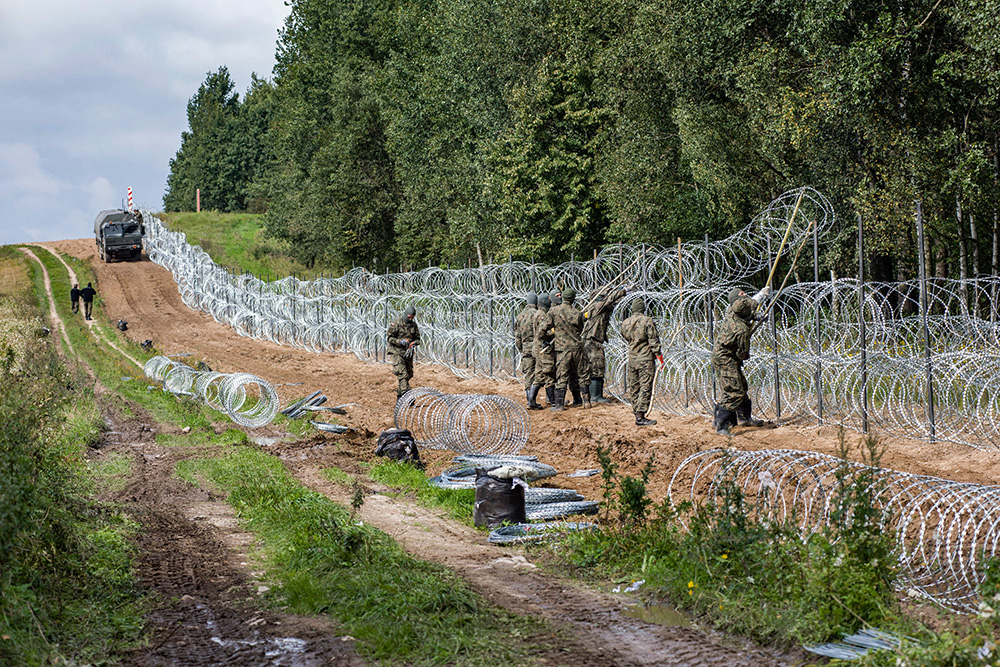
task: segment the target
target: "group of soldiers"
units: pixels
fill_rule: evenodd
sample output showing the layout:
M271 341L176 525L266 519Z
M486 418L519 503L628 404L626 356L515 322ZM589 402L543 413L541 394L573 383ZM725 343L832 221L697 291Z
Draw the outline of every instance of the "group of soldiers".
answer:
M528 410L544 409L536 400L543 387L551 411L561 411L566 407L591 407L593 403L609 403L603 393L606 367L605 345L611 316L617 303L627 295L628 288L607 286L596 291L582 309L575 307L576 291L571 287L543 295L527 294L525 308L514 321L515 346L520 354ZM750 357L750 340L756 323L767 318L763 304L771 293L770 287L765 287L752 297L737 287L731 291L725 316L716 333L711 359L721 397L714 410L714 428L720 434L730 436L732 426L761 426L764 422L751 418L751 403L742 364ZM648 416L657 363L662 367L663 361L656 324L645 312L645 301L635 297L630 306L630 316L621 323L620 333L628 347L626 387L637 426L656 425ZM415 307L409 305L400 317L388 326L387 341L394 374L398 378L397 401L410 389L415 348L421 343ZM566 404L567 390L574 402Z
M571 287L545 295L527 294L525 308L515 319L515 344L520 354L528 408L534 410L543 409L536 399L543 388L552 411L560 411L567 407L591 407L593 403L605 403L609 400L604 395L606 364L605 346L608 336L608 326L616 304L626 296L628 288L607 286L596 291L582 309L575 307L576 291ZM621 334L629 344L628 391L638 427L657 423L647 418L657 358L661 362L659 337L652 319L645 315L644 301L635 298L632 307L632 316L622 323ZM573 403L566 404L567 390L573 399Z

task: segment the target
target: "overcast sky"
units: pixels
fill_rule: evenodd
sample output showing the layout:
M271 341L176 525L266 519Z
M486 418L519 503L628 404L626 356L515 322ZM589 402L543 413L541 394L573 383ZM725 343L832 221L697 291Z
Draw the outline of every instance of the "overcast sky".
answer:
M270 79L278 32L289 9L279 0L0 0L0 244L92 237L94 219L100 210L119 207L131 185L135 204L160 211L170 160L179 148L181 132L187 129L186 105L208 73L226 64L241 96L249 86L251 72Z

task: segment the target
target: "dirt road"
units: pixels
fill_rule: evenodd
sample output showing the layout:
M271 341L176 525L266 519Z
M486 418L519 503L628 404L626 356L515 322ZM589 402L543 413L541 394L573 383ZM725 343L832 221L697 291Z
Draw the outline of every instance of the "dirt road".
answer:
M206 314L189 310L181 300L170 273L149 261L109 264L93 262L103 313L112 320L125 319L130 325L125 335L138 342L150 338L163 354L189 354L221 372L246 371L273 382L284 404L314 390L323 391L333 404L354 403L343 423L359 428L360 435L349 438L320 434L308 441L269 446L306 485L337 499L346 493L318 472L332 465L360 472L356 462L372 458L371 436L391 426L396 384L387 365L365 363L348 354L317 354L241 337ZM518 612L547 618L571 631L571 649L565 665L751 665L794 664L801 656L782 655L718 640L692 627L664 627L630 619L621 612L630 598L598 593L541 573L515 551L486 546L483 534L443 519L408 502L375 493L364 503L364 519L390 534L415 556L446 565L455 570L491 601ZM563 473L598 467L596 448L611 446L611 456L625 474L636 474L652 454L656 466L649 487L654 500L662 499L673 471L688 454L725 445L705 418L651 415L660 421L655 427L635 428L629 406L608 403L589 410L531 413L531 435L525 450ZM960 446L888 439L884 467L972 482L992 483L1000 472L1000 456ZM741 449L785 448L837 453L837 428L787 425L769 429L737 430L731 445ZM430 386L448 393L498 393L523 402L523 388L514 382L457 378L443 368L418 364L413 386ZM600 499L600 479L555 477L552 485L574 488L589 499ZM85 260L94 258L93 242L86 240L54 242L48 246ZM431 472L436 473L451 460L451 452L423 451Z

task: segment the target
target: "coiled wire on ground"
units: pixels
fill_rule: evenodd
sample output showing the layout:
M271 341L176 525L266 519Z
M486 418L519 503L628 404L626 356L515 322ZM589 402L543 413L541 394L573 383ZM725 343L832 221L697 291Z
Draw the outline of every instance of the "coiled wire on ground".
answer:
M677 247L606 246L592 259L549 266L519 261L464 269L428 268L413 272L376 274L358 267L337 278L322 277L309 281L288 277L269 282L221 268L199 247L188 244L183 234L169 231L149 213L146 246L150 258L172 272L186 305L207 312L244 335L317 352L346 351L365 361L386 362L386 327L408 304L416 307L423 341L416 361L443 365L460 377L516 378L520 359L513 343L513 322L528 292L543 293L565 285L575 287L582 308L596 288L612 282L634 288L615 308L608 330L606 392L620 399L625 397L626 348L618 332L633 299L642 297L659 330L665 367L657 376L651 407L672 414L711 414L715 401L710 355L713 326L726 310L728 291L767 271L780 246L785 263L814 240L825 243L834 221L833 207L821 194L807 187L783 193L738 233L716 242L689 241ZM929 279L924 290L919 281L862 284L853 279L788 283L774 302L773 322L754 336L752 357L745 365L755 412L768 419L791 420L818 420L860 430L865 423L888 434L958 442L984 449L1000 447L1000 277L963 280ZM924 356L920 297L927 298L930 361ZM926 400L928 371L935 396L933 434Z
M396 402L394 418L396 428L409 430L419 446L437 449L449 449L458 453L502 455L517 454L527 441L530 429L530 421L525 407L504 396L468 394L446 394L431 388L421 387L412 389Z
M671 502L687 499L717 502L725 485L733 484L740 489L752 514L761 519L781 523L794 520L803 537L829 524L834 501L846 488L867 482L881 512L885 530L892 530L898 544L899 570L895 586L958 612L975 612L979 601L977 586L984 580L983 564L1000 553L1000 487L957 482L867 466L818 453L789 450L738 451L712 450L697 453L684 460L674 473L667 493Z
M491 531L488 540L490 544L501 545L514 545L540 542L560 538L570 532L596 530L596 524L581 522L546 522L542 523L526 523L500 527Z
M225 374L209 371L200 371L163 355L151 358L144 366L144 374L153 380L161 382L164 390L176 395L196 397L214 409L225 412L234 423L250 428L264 426L273 420L278 410L278 396L272 385L255 375L244 373Z

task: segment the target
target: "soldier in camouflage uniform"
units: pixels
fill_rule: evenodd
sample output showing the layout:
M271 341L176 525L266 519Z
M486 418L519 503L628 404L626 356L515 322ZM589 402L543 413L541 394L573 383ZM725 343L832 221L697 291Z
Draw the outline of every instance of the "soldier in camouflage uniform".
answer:
M537 398L537 391L544 387L549 406L554 405L555 371L556 358L551 338L544 338L543 323L550 309L551 301L548 295L542 294L538 299L534 322L533 354L535 361L535 371L534 380L535 398Z
M654 425L658 422L645 417L650 407L652 389L655 377L655 365L658 361L662 366L663 360L660 349L660 342L655 323L645 312L645 305L642 299L635 299L630 306L631 316L623 321L620 330L621 335L628 345L627 372L626 387L635 417L636 426Z
M751 401L748 394L748 384L742 368L744 363L750 356L751 324L758 318L757 313L761 304L770 294L770 287L765 287L752 298L739 288L733 288L729 295L729 306L722 322L716 330L711 360L716 376L717 384L722 396L714 411L714 427L718 433L728 436L733 425L763 426L763 421L751 419Z
M606 362L604 345L607 341L607 330L610 319L616 305L626 294L627 288L614 289L610 286L605 286L592 296L589 307L584 312L585 322L582 334L584 349L590 372L590 400L595 403L606 403L610 401L603 395Z
M551 308L542 323L543 337L551 336L556 356L556 365L555 400L551 410L560 411L564 408L566 392L568 388L575 393L582 390L582 399L579 403L586 408L590 408L589 389L589 370L583 355L582 337L583 317L581 312L572 306L576 295L574 288L567 288L562 291L562 303Z
M534 381L536 363L533 351L535 317L537 313L537 295L529 292L526 297L526 308L515 318L514 329L515 346L521 355L521 370L524 376L527 404L528 410L538 410L543 408L535 401L539 388Z
M389 325L387 333L388 350L393 364L393 374L398 378L397 400L410 389L409 381L413 376L413 360L415 349L420 343L420 335L418 326L415 320L416 309L411 305L407 307L402 315Z

